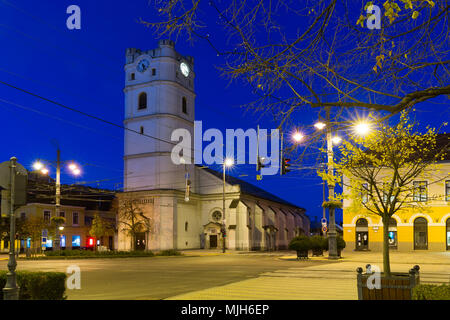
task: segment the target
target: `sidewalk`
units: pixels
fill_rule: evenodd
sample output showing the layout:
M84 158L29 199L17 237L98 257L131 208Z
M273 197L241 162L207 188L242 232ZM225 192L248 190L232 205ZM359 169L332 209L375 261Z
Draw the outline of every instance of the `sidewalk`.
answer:
M382 269L382 254L378 252L354 252L350 251L343 253L343 259L335 261L330 261L325 257L313 257L309 260L329 261L329 263L308 267L298 267L302 262L297 260L295 255L282 255L287 252L279 252L277 259L292 261L292 268L289 268L261 274L256 278L241 281L222 286L215 287L172 297L168 300L285 300L357 300L356 279L356 267L365 268L366 264L378 265ZM450 283L450 252L415 252L407 253L391 252L391 270L395 272L406 272L416 264L420 265L421 282L433 284Z

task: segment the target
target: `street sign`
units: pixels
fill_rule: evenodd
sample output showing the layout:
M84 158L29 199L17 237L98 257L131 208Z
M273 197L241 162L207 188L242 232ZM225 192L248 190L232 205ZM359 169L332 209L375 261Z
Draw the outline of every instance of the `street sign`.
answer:
M327 226L325 225L322 226L322 230L325 234L327 231Z
M0 164L0 178L1 200L1 216L4 217L8 216L10 213L10 171L11 173L10 165L11 161L7 161ZM15 191L15 197L14 202L16 206L26 205L26 191L27 187L28 173L26 169L20 164L16 163Z

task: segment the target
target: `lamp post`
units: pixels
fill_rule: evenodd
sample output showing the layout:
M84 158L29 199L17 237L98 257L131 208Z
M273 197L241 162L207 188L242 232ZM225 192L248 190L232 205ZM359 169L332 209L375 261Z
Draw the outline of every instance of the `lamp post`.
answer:
M231 167L234 163L233 159L229 158L226 158L223 163L223 209L222 230L222 234L223 248L222 252L225 253L226 251L226 221L225 219L226 215L225 196L226 176L226 167Z
M4 300L19 300L19 289L17 285L16 278L16 274L15 270L17 265L15 253L15 216L14 212L15 200L15 183L17 160L14 156L10 160L10 194L11 192L10 201L10 242L8 268L9 272L6 274L7 279L5 287L3 288Z
M60 150L58 147L57 152L57 157L56 162L46 161L52 164L55 164L56 168L56 177L55 184L56 182L55 207L55 217L60 217L61 197L61 165L62 163L60 154ZM49 171L39 159L38 161L33 164L33 168L41 172L42 174L47 175ZM69 163L68 167L74 176L78 176L81 172L77 165L72 161L66 161L65 163ZM55 250L60 250L60 236L58 230L60 230L57 226L55 240L54 239L55 244Z
M323 122L319 121L313 125L318 130L322 130L326 128L327 159L327 171L331 178L326 181L328 189L328 202L334 197L335 184L333 180L334 176L334 159L333 144L338 145L342 140L342 138L338 136L333 136L333 131L330 125ZM337 244L337 236L335 216L335 210L331 205L329 208L329 224L328 233L329 255L329 259L338 259ZM363 136L368 134L371 130L371 126L369 122L363 120L353 124L353 129L356 134ZM302 141L304 137L301 133L297 132L292 135L295 142L298 143ZM329 109L327 109L327 114L328 124L330 123ZM325 208L323 214L325 219ZM325 192L325 184L324 186L324 194ZM324 199L325 201L325 194Z

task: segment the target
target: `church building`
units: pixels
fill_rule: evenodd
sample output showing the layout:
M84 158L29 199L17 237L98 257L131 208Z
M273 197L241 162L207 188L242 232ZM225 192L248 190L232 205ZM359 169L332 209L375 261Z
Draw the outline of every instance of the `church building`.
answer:
M174 145L171 141L171 134L176 129L185 128L194 136L195 101L194 80L194 58L180 55L175 49L174 41L160 40L157 48L145 51L133 48L127 49L125 71L125 92L124 192L118 194L120 212L129 203L140 212L150 228L131 234L129 226L119 223L118 250L142 249L151 250L210 248L222 248L224 237L226 249L247 250L267 250L286 249L290 240L297 235L309 233L309 221L304 209L289 203L251 184L228 175L225 179L225 215L223 208L223 174L204 166L189 164L175 165L171 159L171 152Z

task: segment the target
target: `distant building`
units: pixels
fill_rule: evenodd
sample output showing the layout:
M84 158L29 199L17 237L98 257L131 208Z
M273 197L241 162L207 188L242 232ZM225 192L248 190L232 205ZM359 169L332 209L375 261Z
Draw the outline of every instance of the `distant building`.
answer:
M127 231L119 223L118 245L120 250L130 250L133 246L137 249L149 249L154 250L200 248L221 248L224 234L227 248L243 250L270 250L286 248L291 238L302 233L309 234L309 219L305 214L305 210L248 183L227 175L226 180L226 213L224 217L222 201L222 173L206 168L193 165L175 165L171 159L172 144L164 141L171 141L171 131L180 128L186 128L194 138L195 103L194 80L194 61L192 57L184 57L175 50L173 41L168 40L160 40L158 48L146 51L132 48L126 51L125 78L125 110L124 183L124 192L118 194L119 204L132 198L135 203L139 205L145 217L151 222L151 231L137 234L134 241ZM186 183L187 175L191 181L189 200L185 201ZM226 225L225 233L222 232L223 219Z
M108 220L114 227L116 222L116 212L114 206L115 197L113 191L99 189L77 185L61 185L61 198L60 215L67 220L61 233L61 247L65 249L76 249L93 247L87 240L94 241L99 240L99 244L108 248L113 249L117 248L116 235L102 237L104 239L94 239L89 236L89 230L93 219L96 214ZM53 179L30 171L27 196L27 205L17 208L15 212L18 225L32 216L42 217L46 221L50 222L51 217L55 217L55 184ZM43 229L42 232L41 245L48 250L52 250L54 246L54 238L47 235L49 230ZM31 246L30 240L18 233L17 246L22 252L24 248ZM0 250L4 252L8 252L9 242L9 238L3 234L0 243Z

